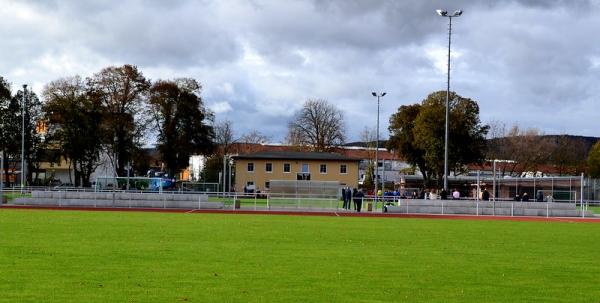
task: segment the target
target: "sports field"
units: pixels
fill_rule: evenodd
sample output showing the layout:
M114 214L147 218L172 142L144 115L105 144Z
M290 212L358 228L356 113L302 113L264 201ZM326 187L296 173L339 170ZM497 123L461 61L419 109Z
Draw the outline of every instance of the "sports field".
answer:
M600 302L599 276L600 223L485 221L430 219L245 215L182 213L0 210L0 302Z

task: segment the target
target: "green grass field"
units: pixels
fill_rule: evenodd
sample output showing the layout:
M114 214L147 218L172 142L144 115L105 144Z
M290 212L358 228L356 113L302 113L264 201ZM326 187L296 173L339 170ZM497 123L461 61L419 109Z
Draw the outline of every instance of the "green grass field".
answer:
M581 223L442 220L390 218L314 217L267 215L236 215L120 212L33 211L4 209L0 214L0 302L600 302L598 252L600 248L600 224Z

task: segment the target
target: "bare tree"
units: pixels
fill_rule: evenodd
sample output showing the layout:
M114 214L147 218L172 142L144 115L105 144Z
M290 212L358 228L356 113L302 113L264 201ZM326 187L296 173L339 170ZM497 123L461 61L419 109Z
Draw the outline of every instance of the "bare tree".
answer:
M551 141L543 135L540 131L534 128L524 129L520 128L518 124L514 124L507 133L504 126L495 129L487 154L488 159L514 160L514 163L503 163L498 167L500 175L519 175L523 172L528 171L537 171L540 165L547 163L549 159L551 147Z
M297 112L288 127L288 139L289 143L297 145L309 146L315 151L323 152L331 149L344 143L345 137L345 128L343 118L343 113L324 99L308 99L305 103L302 109Z
M559 175L575 175L585 170L585 163L587 156L587 147L585 142L580 138L576 138L565 135L559 135L548 139L550 139L552 146L550 157L550 162L558 171Z
M256 130L251 130L251 131L245 134L239 139L237 141L244 143L251 144L267 144L270 139L271 138L267 136Z
M370 189L373 185L373 180L375 169L375 164L376 132L375 128L370 128L366 126L363 130L360 135L361 139L367 146L367 166L365 170L365 177L363 185Z
M215 142L218 146L218 150L222 151L223 154L228 154L231 145L234 141L233 136L234 138L232 123L229 119L216 124L214 128L215 132Z

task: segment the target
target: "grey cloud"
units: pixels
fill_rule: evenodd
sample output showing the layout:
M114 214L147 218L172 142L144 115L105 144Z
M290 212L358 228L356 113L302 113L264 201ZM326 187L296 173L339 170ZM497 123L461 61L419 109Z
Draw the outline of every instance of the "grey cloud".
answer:
M375 89L388 92L381 105L381 131L385 137L388 117L401 105L420 101L432 91L445 89L445 72L439 69L445 58L433 58L428 52L438 50L443 57L447 41L447 19L435 16L435 9L462 9L466 12L453 24L453 53L460 55L452 59L452 90L480 102L482 120L519 121L551 131L566 129L575 134L587 134L594 129L591 123L600 112L589 105L600 92L597 86L600 75L590 64L590 57L600 57L600 46L595 40L600 4L596 1L572 1L560 0L538 1L521 0L397 1L392 0L296 1L157 1L57 1L18 2L31 5L44 18L43 22L10 18L0 29L4 44L0 50L2 70L25 69L25 75L8 79L16 83L31 81L45 82L64 76L36 63L46 54L73 60L75 68L83 66L96 72L104 66L89 66L90 62L115 65L126 63L136 64L154 78L191 76L203 83L205 103L228 101L234 109L216 118L232 120L238 134L254 128L278 140L284 139L290 115L308 98L314 97L327 99L345 111L349 139L356 140L365 126L374 127L376 110L370 92ZM224 92L214 88L226 82L233 86L233 92ZM260 62L246 62L249 51L257 55ZM89 76L89 70L79 70L81 76Z

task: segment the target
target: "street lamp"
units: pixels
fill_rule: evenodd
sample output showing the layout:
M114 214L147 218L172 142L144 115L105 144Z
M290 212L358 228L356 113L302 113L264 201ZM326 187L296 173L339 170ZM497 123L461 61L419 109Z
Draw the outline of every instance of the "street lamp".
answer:
M378 194L377 196L378 190L378 158L379 136L379 124L380 102L380 98L385 96L387 92L385 92L378 94L376 92L372 92L372 95L377 98L377 111L376 142L375 164L376 171L375 174L375 193L375 201L377 202L378 198ZM383 189L383 184L382 187Z
M448 191L448 152L449 130L449 104L450 82L450 62L451 40L452 18L462 15L462 10L456 10L451 16L446 10L436 10L438 15L444 17L448 17L449 21L448 34L448 52L447 75L447 90L445 104L445 136L444 169L444 190Z
M21 113L22 115L22 136L21 153L21 192L22 194L24 189L25 171L25 157L24 159L25 150L24 152L25 146L25 118L26 96L26 92L27 86L25 83L23 86L22 107Z

